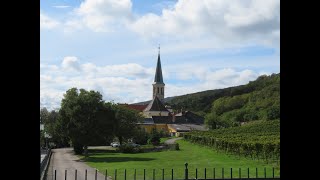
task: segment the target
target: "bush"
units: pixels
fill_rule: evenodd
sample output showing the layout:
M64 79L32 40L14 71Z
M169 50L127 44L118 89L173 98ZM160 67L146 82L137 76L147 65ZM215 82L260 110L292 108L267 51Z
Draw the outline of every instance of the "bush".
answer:
M83 146L83 145L78 143L74 143L73 146L75 154L83 154L84 151Z
M120 151L118 152L127 153L137 153L142 152L142 149L139 147L135 147L128 145L121 145L118 150Z
M180 150L179 145L177 142L175 145L175 150Z

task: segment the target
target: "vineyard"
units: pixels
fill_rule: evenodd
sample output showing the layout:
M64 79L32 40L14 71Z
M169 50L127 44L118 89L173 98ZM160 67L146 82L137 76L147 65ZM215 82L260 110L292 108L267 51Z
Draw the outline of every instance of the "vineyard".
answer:
M203 132L204 131L195 131L185 134L184 137L187 141L198 144L205 145L226 153L230 153L235 154L241 156L249 157L253 159L262 159L269 163L270 161L279 163L280 159L280 120L273 120L271 121L254 121L248 124L239 127L235 127L215 130Z

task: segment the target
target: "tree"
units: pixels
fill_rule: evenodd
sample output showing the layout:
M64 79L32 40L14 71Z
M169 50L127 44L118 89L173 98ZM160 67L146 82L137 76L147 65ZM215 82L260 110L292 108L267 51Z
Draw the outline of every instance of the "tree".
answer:
M149 144L153 144L155 146L160 144L160 137L161 139L160 134L155 128L153 128L149 136L148 142Z
M120 105L115 104L114 103L113 108L115 112L115 117L114 130L114 134L119 140L120 146L126 138L127 139L128 139L133 137L137 131L138 130L138 126L137 124L138 122L142 122L143 118L139 113L138 111L132 110Z
M217 125L219 121L218 116L215 111L210 112L212 113L208 113L205 117L205 123L208 128L212 130L212 129L216 129L217 127Z
M59 112L60 117L59 126L64 125L66 134L70 139L74 148L76 153L82 154L84 150L86 158L88 156L87 149L88 145L93 141L97 139L101 139L101 135L106 136L108 133L106 128L103 128L105 124L109 124L103 122L108 120L112 120L112 116L111 118L106 117L102 119L101 114L110 115L113 113L107 113L111 109L106 108L103 99L102 101L102 96L99 92L91 91L87 91L83 89L72 88L67 91L62 100L61 104L61 108Z

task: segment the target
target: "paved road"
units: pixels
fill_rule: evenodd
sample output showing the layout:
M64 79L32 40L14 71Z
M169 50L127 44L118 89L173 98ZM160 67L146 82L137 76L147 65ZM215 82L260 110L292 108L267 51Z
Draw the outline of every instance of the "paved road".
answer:
M65 170L67 170L67 180L75 180L75 169L77 169L77 180L85 180L85 171L87 168L87 180L95 180L95 169L87 165L83 162L80 161L78 157L73 154L72 148L63 148L59 149L53 149L52 152L51 160L48 168L47 179L48 180L54 180L54 170L57 170L57 176L56 180L65 180ZM105 180L105 176L98 172L97 175L97 180ZM111 176L110 178L107 179L111 179Z
M174 138L166 140L164 143L167 144L174 144L176 140L182 139L184 137L177 137L179 138Z

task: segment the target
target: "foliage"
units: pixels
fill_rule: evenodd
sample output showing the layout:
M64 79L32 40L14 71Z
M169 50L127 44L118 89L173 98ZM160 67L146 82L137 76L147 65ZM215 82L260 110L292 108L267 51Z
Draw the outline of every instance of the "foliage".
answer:
M107 127L112 123L114 118L110 108L107 107L102 100L102 96L99 92L91 91L87 91L83 89L72 88L67 91L62 100L61 104L61 108L59 112L60 120L59 122L65 126L59 128L63 128L61 132L65 133L68 138L73 142L74 148L77 152L81 152L81 146L85 148L89 145L95 141L103 141L105 136L109 136L110 132Z
M260 88L251 92L233 96L225 96L218 99L212 102L212 106L211 111L205 117L205 122L207 126L211 129L220 128L224 128L238 126L242 123L245 122L257 120L272 120L280 118L280 75L272 75L270 76L262 76L257 79L254 84Z
M160 144L160 139L161 137L159 132L155 129L153 129L150 134L149 136L148 143L149 144L153 144L155 146Z
M144 151L139 147L135 147L130 145L124 144L122 145L118 148L119 152L126 153L139 153Z
M126 108L126 107L119 105L113 105L112 107L115 112L115 120L113 125L114 127L114 132L113 130L114 136L115 136L119 139L119 143L122 144L124 141L129 139L135 136L135 134L140 133L138 127L137 122L142 122L143 118L142 115L140 115L138 111Z
M174 109L180 109L189 110L195 112L202 112L209 113L212 107L212 103L220 98L227 97L231 97L239 95L246 94L256 91L259 91L267 87L272 87L275 89L269 89L271 92L279 90L280 78L280 73L278 74L273 74L269 76L263 75L259 77L254 81L250 81L249 84L232 87L221 89L211 90L200 92L173 97L168 100L166 104L170 105ZM245 99L242 99L245 97L237 97L240 99L233 99L235 102L230 101L230 105L225 108L230 108L230 110L235 108L239 108ZM267 93L263 96L267 96L271 93ZM224 108L223 106L219 108ZM271 99L275 100L274 98Z
M261 159L261 158L267 161L272 160L280 160L280 120L275 120L273 121L255 121L243 126L230 128L220 129L205 132L203 131L195 131L185 134L184 138L189 141L195 143L208 146L229 153L240 155L248 156L252 158Z

